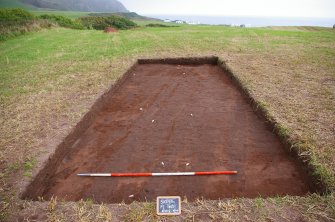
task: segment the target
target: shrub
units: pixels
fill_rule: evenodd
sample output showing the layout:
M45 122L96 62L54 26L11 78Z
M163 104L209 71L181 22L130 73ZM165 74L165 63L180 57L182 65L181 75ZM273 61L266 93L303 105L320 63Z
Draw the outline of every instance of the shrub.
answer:
M39 18L51 21L56 23L60 26L75 29L84 29L84 27L80 22L72 20L72 19L62 16L56 15L51 15L45 14L40 16L39 17Z
M84 26L89 29L104 30L109 27L112 27L118 29L128 29L132 28L137 27L136 23L128 19L117 16L110 16L106 17L102 16L95 16L93 17L83 17L78 19L82 24Z
M35 17L35 16L29 12L25 10L17 8L15 9L0 9L0 22L9 22L26 21L30 21L36 18Z
M43 27L49 25L41 21L36 20L35 16L27 11L22 9L0 9L0 41L6 40L7 39L11 37L18 36L30 31L40 29L43 25Z

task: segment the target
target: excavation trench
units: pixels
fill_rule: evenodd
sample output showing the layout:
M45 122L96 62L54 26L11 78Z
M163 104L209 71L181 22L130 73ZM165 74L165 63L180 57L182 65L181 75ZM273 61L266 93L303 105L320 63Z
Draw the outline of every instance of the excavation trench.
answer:
M48 199L55 195L60 199L71 201L90 198L97 202L113 203L152 200L161 195L175 195L186 197L190 201L200 198L213 199L244 197L295 195L305 195L315 189L305 169L294 156L289 154L279 139L273 132L265 120L254 112L249 102L222 67L217 64L217 58L140 60L107 92L99 99L72 132L58 147L56 152L28 187L22 197L37 200L39 196ZM222 171L222 170L238 170L238 175L196 176L121 178L90 178L78 177L76 173L142 172Z

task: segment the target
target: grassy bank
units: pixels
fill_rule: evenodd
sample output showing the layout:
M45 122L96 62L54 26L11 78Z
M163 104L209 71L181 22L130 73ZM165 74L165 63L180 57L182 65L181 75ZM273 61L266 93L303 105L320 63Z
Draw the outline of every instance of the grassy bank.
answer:
M100 208L88 201L74 204L54 202L35 203L19 200L18 195L20 186L31 179L48 155L88 109L100 93L108 88L137 58L150 57L199 56L215 55L226 61L229 66L254 96L283 127L285 135L295 140L302 141L305 148L299 154L311 156L330 188L334 190L335 158L335 133L334 129L335 115L335 33L333 29L292 28L235 28L215 26L190 26L184 25L180 27L164 28L141 28L110 34L92 30L75 30L59 28L48 29L0 42L0 104L1 108L0 141L0 190L2 201L0 211L2 218L6 217L22 208L21 217L31 216L34 209L49 220L74 217L90 220L101 213L109 219L109 212L112 218L122 216L127 220L140 221L144 218L156 220L150 204L122 205L117 213L113 210L115 206L110 205ZM187 203L187 211L181 219L205 218L263 220L284 220L289 218L319 220L335 219L334 194L326 196L287 197L247 200L243 199L214 202ZM89 209L97 213L88 215ZM71 214L64 213L67 208Z
M84 29L84 26L80 23L69 18L61 16L51 15L42 15L38 17L26 10L20 8L8 9L0 8L0 41L2 41L25 34L30 32L37 31L47 28L51 28L53 26L59 26L68 28L79 29Z
M118 16L99 16L99 14L95 16L89 16L81 17L77 19L72 19L61 15L53 14L44 14L37 16L26 10L19 8L10 9L0 8L0 41L6 40L10 38L25 34L29 32L36 31L40 30L44 28L50 28L54 26L69 28L74 29L89 29L104 30L109 28L126 30L138 27L136 23L128 19Z
M82 17L87 16L91 13L90 12L86 12L70 11L65 11L47 10L34 10L30 12L37 16L48 14L46 15L57 15L64 16L69 18L76 19Z

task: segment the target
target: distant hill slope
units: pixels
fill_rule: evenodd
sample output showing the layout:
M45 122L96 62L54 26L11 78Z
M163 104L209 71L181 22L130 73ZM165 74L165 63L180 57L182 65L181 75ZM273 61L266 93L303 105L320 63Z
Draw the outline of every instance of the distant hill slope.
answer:
M23 8L32 9L36 8L31 5L24 4L24 3L18 0L0 0L0 8Z
M128 19L135 20L153 21L161 21L160 19L152 18L144 16L138 15L137 13L133 12L117 12L113 13L90 13L89 16L110 16L114 15L123 17Z
M65 11L71 11L94 12L128 12L128 11L122 3L117 0L19 0L26 5L30 5L39 8L51 9Z

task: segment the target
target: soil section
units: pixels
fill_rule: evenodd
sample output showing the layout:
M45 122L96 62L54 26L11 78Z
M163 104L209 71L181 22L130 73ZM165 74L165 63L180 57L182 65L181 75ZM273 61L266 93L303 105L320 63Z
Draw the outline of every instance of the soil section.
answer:
M34 199L41 195L46 199L56 196L61 199L73 201L90 198L97 202L113 203L138 201L155 200L157 196L176 195L184 197L191 201L197 198L215 199L237 197L262 197L282 195L304 195L312 189L306 173L286 151L277 136L273 134L263 119L257 116L243 95L219 66L212 64L193 65L189 64L154 64L139 61L124 77L121 82L93 107L92 114L84 120L81 127L62 144L58 151L29 187L23 197ZM131 178L85 178L76 176L77 173L140 172L216 171L237 170L238 174L233 176L163 177Z

